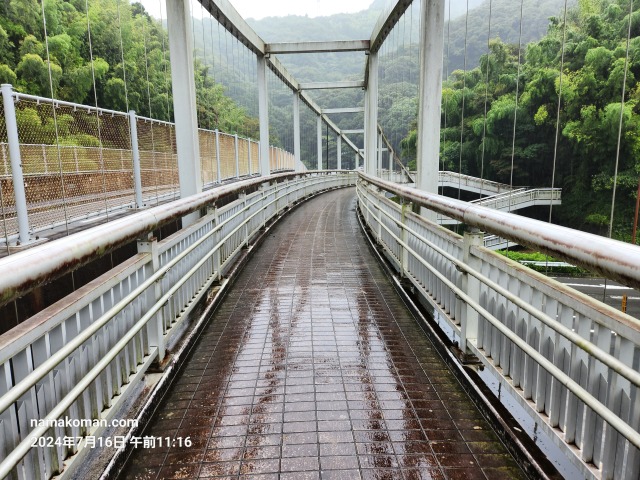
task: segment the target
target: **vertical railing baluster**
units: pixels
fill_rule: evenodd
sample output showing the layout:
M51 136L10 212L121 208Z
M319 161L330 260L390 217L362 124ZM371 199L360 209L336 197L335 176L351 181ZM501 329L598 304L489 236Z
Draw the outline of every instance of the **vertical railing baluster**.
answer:
M461 350L465 353L469 351L469 344L473 345L477 345L478 336L479 314L471 305L467 304L463 311L460 326ZM473 247L483 246L484 233L476 229L472 229L464 232L463 243L463 262L471 269L475 271L480 271L482 261L476 256L472 252ZM480 302L480 281L475 277L467 273L462 276L462 290L473 300L479 304Z
M158 348L158 354L157 361L161 364L165 356L165 342L164 335L165 327L164 308L160 308L156 316L156 320L148 323L149 346L154 346ZM151 272L154 273L160 268L159 253L157 240L154 236L150 238L137 240L137 249L139 253L150 254L150 260ZM162 296L162 279L158 279L154 285L152 298L149 302L149 307L159 300Z
M1 89L3 100L5 124L11 165L16 214L18 227L18 244L25 245L32 241L30 233L26 192L21 159L17 120L12 86L9 84L2 84Z

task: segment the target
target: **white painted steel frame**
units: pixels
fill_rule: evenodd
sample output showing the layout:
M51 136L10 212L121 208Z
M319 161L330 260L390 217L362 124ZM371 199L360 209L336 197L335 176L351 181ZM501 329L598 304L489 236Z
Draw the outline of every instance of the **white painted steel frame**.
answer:
M294 42L289 42L269 43L265 45L265 52L273 54L290 54L313 53L338 52L368 51L370 44L369 40L338 40L334 41L316 41Z
M302 91L300 85L281 63L275 55L271 55L267 50L267 45L239 14L228 0L198 0L209 13L228 31L259 58L263 57L269 67L278 78L294 92L300 92L300 99L310 107L313 112L321 116L328 126L338 135L342 135L340 129L323 113L321 108L316 104L306 92ZM357 147L344 136L345 143L357 153Z
M307 175L275 175L257 182L242 182L234 188L218 187L228 193L239 193L238 199L223 207L210 209L204 218L161 242L141 241L139 248L140 254L29 320L15 337L0 336L0 451L3 455L0 471L0 479L14 471L21 478L49 478L70 462L68 456L79 458L76 448L31 448L32 439L48 435L46 425L31 427L26 419L55 419L65 416L77 419L94 419L112 416L130 387L154 361L161 360L168 344L197 302L224 273L239 252L269 220L306 196L322 190L355 184L354 172L315 172ZM70 434L82 438L100 431L83 428L71 432L55 431L60 437ZM146 211L123 220L136 226L148 224L140 219ZM248 195L240 193L249 186L258 184L261 188ZM0 273L7 268L16 268L15 262L0 262ZM192 202L190 208L201 209L200 202ZM40 247L52 251L56 242ZM62 240L68 244L73 243L73 236ZM102 238L103 245L110 245L110 239ZM79 450L86 452L86 445L81 442ZM185 199L173 203L185 204Z
M445 322L445 331L451 331L460 344L478 357L531 415L539 418L538 424L586 478L636 478L640 470L640 373L640 322L633 318L490 251L480 246L481 234L466 234L463 238L411 212L408 204L399 205L387 199L377 188L416 201L423 207L450 204L452 211L463 203L397 186L361 174L358 190L359 204L364 220L398 270L434 309L436 320ZM561 227L545 224L539 236L553 237ZM612 257L620 243L605 239L608 246L602 253ZM488 230L492 227L491 211L487 211L487 218L476 223ZM516 231L521 218L512 214L512 230ZM579 263L579 254L567 246L568 254L575 254L575 263Z

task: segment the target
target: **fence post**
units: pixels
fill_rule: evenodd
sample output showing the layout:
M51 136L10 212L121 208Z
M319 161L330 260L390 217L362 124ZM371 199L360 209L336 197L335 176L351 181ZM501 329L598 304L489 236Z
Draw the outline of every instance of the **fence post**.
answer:
M164 333L164 306L157 313L155 322L151 321L148 324L149 345L154 347L154 342L158 349L158 356L157 361L160 365L164 359L166 352ZM152 274L156 272L159 268L159 256L157 239L154 236L147 239L138 239L137 246L138 253L147 253L151 255ZM155 282L153 289L153 297L147 306L150 307L162 297L162 278Z
M17 122L12 87L10 84L2 84L1 89L2 93L9 150L9 154L11 165L18 229L18 245L24 245L28 244L33 240L30 234L30 230L25 187L22 167Z
M217 178L217 183L220 184L222 179L221 172L220 150L220 142L219 131L217 128L215 131L216 146Z
M461 323L461 343L460 347L463 352L468 353L468 342L477 343L478 335L479 313L467 303L466 310L462 316ZM481 267L481 260L471 254L471 248L477 246L482 246L484 241L484 233L475 228L464 232L463 247L463 263L475 271L479 271ZM462 276L462 290L473 300L479 304L480 299L480 281L475 277L467 273Z
M137 120L135 110L131 110L128 112L129 120L132 155L134 180L134 188L136 208L140 209L143 208L142 186L141 175L141 170L139 150L137 128Z
M252 174L252 143L250 139L248 137L247 141L248 147L248 175L251 176Z
M235 157L235 175L236 179L239 178L239 153L238 136L236 133L234 136Z
M242 191L244 192L238 194L238 200L242 200L242 206L243 212L242 216L243 228L243 233L244 239L243 243L244 248L249 248L249 231L247 221L248 214L246 209L247 205L247 197L246 192Z

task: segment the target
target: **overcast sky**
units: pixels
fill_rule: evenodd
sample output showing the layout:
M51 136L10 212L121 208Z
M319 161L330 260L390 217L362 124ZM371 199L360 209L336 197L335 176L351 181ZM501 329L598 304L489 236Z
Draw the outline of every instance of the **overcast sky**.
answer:
M351 13L361 11L367 9L374 0L297 0L293 1L289 0L229 0L239 13L245 18L249 18L260 19L268 16L307 15L310 17L325 16L341 13Z
M269 16L306 15L310 17L331 15L339 13L351 13L365 10L372 4L373 0L251 0L229 0L232 4L244 18L260 19ZM166 18L166 10L164 6L164 0L139 0L150 15L156 18ZM202 16L200 5L194 1L192 5L194 16L198 17Z

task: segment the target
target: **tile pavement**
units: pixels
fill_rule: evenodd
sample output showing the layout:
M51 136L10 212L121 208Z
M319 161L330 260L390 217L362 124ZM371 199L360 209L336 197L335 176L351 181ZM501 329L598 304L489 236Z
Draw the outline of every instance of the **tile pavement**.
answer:
M474 406L393 289L365 243L356 218L354 189L343 189L324 194L302 205L276 226L245 267L231 291L214 314L190 358L143 435L171 439L174 445L135 450L120 478L133 479L251 478L258 479L503 479L526 478ZM188 436L192 443L189 448L178 444Z

